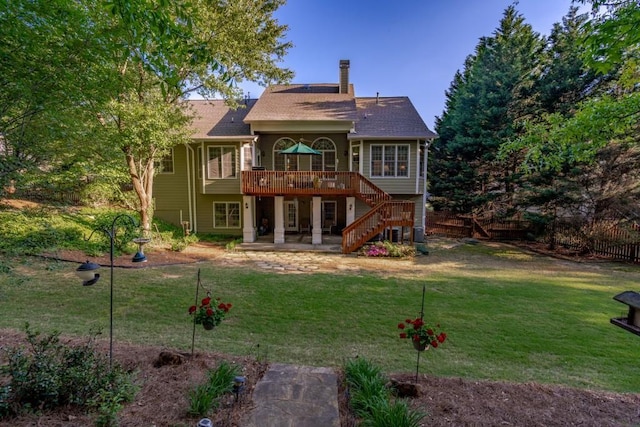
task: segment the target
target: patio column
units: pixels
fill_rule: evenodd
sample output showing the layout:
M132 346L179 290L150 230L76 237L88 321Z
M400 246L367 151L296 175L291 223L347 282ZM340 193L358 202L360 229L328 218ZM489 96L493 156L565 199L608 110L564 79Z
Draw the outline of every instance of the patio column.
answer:
M321 206L321 197L314 196L312 199L312 244L322 244L322 229Z
M346 224L347 226L354 222L355 218L355 209L356 211L355 197L347 197L346 200Z
M243 242L251 243L256 241L255 215L255 211L254 202L255 198L252 196L243 196L242 209L243 207Z
M274 217L274 244L285 243L284 214L284 196L275 196L274 205Z

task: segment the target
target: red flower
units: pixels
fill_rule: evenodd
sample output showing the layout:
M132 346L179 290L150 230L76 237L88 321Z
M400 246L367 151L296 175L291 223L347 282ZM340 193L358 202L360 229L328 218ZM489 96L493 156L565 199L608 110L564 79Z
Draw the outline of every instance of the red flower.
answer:
M198 308L194 305L190 307L189 308L189 314L190 314L194 313L197 309Z
M442 334L438 335L437 340L441 343L443 343L444 342L446 338L446 334L444 333L440 333Z
M434 335L433 334L433 330L431 329L427 329L427 334L430 336Z
M403 323L399 323L398 326L399 329L403 329L405 328L405 324Z
M434 348L437 348L438 346L438 342L436 340L432 340L434 341L431 341L430 345Z
M400 338L404 339L407 338L407 334L403 332L404 333L400 333Z
M412 324L412 319L407 319L404 321L408 324Z
M420 340L420 336L418 335L414 335L412 339L413 339L413 341L419 342Z
M212 309L210 308L209 307L206 311L206 315L209 316L213 316L214 313Z
M208 305L210 303L211 299L210 297L207 297L202 300L201 305L204 306Z

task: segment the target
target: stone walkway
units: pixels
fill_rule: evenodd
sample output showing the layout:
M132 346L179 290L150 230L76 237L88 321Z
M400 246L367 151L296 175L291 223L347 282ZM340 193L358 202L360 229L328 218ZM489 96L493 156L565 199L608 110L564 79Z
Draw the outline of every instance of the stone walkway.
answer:
M247 422L243 424L248 427L340 427L340 421L337 394L338 390L337 376L333 370L328 368L309 367L280 364L272 364L264 376L257 384L253 392L254 407L248 417Z

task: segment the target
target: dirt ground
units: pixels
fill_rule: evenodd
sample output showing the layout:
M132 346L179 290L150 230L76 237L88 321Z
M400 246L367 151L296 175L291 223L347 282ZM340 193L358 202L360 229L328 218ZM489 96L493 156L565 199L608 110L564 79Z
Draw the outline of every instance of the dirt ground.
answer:
M418 396L410 399L411 406L429 414L423 421L423 426L640 426L640 394L620 394L530 383L522 384L481 381L470 381L457 378L440 378L420 375L417 384ZM232 396L224 402L214 417L215 426L242 426L242 415L251 409L251 391L268 366L249 357L240 358L211 353L196 353L193 358L186 354L183 364L154 367L161 352L173 350L116 343L114 358L124 366L137 371L141 388L135 400L120 413L121 426L195 426L198 419L187 415L187 390L200 381L207 370L215 367L222 359L241 366L247 378L247 392L236 402ZM154 251L146 266L178 264L205 261L236 264L259 268L259 264L241 254L230 254L219 247L197 244L180 253L168 251ZM76 408L63 408L55 412L21 417L0 423L0 427L17 426L93 426L91 418ZM317 257L317 270L350 273L370 269L380 270L380 263L386 260L337 255ZM392 261L383 269L392 275L415 274L415 269L428 262L428 256L414 262ZM14 346L22 341L21 333L9 330L0 330L0 347ZM342 427L356 426L356 421L346 409L345 393L339 392ZM51 255L67 260L82 262L86 256L65 250ZM389 376L401 382L414 383L414 373L396 373ZM130 265L129 256L122 256L115 261L115 265ZM108 257L91 259L108 265ZM545 248L530 248L540 252Z
M457 378L441 378L419 375L417 385L418 396L410 399L411 407L428 414L421 425L428 426L628 426L640 425L640 394L620 394L530 383L526 384L464 380ZM140 390L134 402L126 406L119 414L120 426L148 426L195 426L199 418L186 414L188 390L202 381L207 371L215 368L222 360L239 365L247 379L246 390L237 401L231 396L224 400L215 415L210 417L217 427L242 427L243 416L252 408L251 392L268 367L267 363L260 363L251 357L239 358L221 354L196 352L193 358L183 352L184 363L156 367L161 352L177 353L169 349L115 343L114 358L125 368L136 371ZM59 410L38 415L26 415L16 419L0 421L0 427L27 426L66 427L93 426L92 417L75 407L66 407ZM346 393L341 386L339 395L341 414L341 427L354 427L358 422L347 409ZM0 347L14 347L24 344L23 335L14 331L0 329ZM415 384L415 373L391 374L390 378L401 383Z

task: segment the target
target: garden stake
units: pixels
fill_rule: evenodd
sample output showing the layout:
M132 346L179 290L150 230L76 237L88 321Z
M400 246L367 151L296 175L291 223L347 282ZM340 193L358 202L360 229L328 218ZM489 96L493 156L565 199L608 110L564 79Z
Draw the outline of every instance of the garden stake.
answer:
M194 353L195 334L196 330L196 320L194 315L193 330L192 337L191 356L193 359ZM198 269L197 280L195 296L195 304L197 307L198 303L198 294L200 283L200 269Z
M422 297L422 301L420 315L420 319L423 320L424 314L424 305L425 295L426 285L423 284ZM420 355L421 351L417 351L418 355L417 356L416 371L415 382L417 385L418 379L419 367Z

